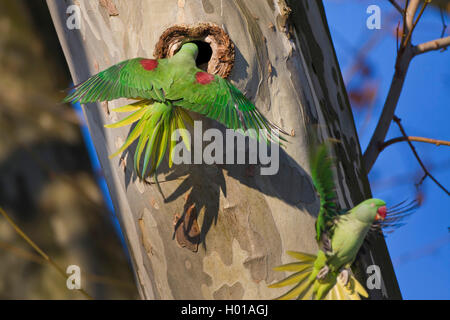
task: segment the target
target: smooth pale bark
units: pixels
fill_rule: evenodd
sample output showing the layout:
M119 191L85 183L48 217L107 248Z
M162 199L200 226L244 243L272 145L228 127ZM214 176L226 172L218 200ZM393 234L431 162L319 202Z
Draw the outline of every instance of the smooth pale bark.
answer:
M361 154L352 116L321 3L293 1L290 8L285 2L268 0L248 1L205 0L201 1L167 0L127 1L100 1L116 5L110 12L97 1L76 1L81 7L81 30L68 30L66 26L66 9L70 2L48 0L48 4L75 83L119 61L137 56L152 57L155 44L164 30L173 25L183 23L212 22L224 28L236 46L236 60L230 79L250 98L268 118L293 134L280 156L280 170L276 176L253 175L247 165L206 166L201 165L181 166L160 175L160 182L175 177L181 178L162 183L163 192L169 198L166 204L154 185L143 185L134 178L130 155L122 162L118 157L109 161L108 157L124 140L129 129L104 130L103 124L117 120L117 114L105 112L105 105L88 105L85 110L91 132L130 250L142 298L185 299L270 299L285 291L266 288L268 284L282 278L283 274L272 271L273 267L292 260L284 253L289 250L316 252L314 224L318 208L318 202L308 172L308 131L317 130L322 138L335 137L342 141L335 149L339 198L342 206L349 207L371 195L361 161ZM380 265L383 276L382 290L370 290L372 298L399 298L400 294L384 242L379 239L372 243L373 249L362 258L362 267L373 264ZM173 240L174 219L183 212L187 200L195 203L201 242L196 253L191 250L196 248L185 238ZM109 102L109 108L124 105L124 100ZM204 128L218 125L204 120Z

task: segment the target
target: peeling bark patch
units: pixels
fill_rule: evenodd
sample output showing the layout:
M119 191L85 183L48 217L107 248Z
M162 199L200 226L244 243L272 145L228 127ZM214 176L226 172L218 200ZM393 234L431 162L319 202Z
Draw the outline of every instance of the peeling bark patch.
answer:
M219 300L227 300L234 299L238 300L242 299L242 298L244 294L244 289L241 283L239 282L238 282L231 286L225 284L218 290L213 294L214 299Z
M208 84L214 80L214 76L208 73L204 72L197 72L195 76L196 78L197 83L204 85Z
M126 164L128 156L128 154L125 154L127 155L121 157L119 161L119 166L125 173L126 169Z
M204 9L206 13L210 14L214 13L214 8L210 1L208 0L202 0L202 4Z
M110 111L109 108L108 103L109 102L105 101L101 103L102 108L106 115L110 115Z
M99 2L102 7L105 8L109 16L118 16L119 14L119 13L114 3L110 0L100 0Z
M252 278L249 270L244 265L245 260L248 258L248 252L242 249L237 240L233 239L231 246L232 256L232 263L228 265L224 263L217 251L213 251L203 259L203 271L206 273L214 276L210 285L203 284L201 289L204 297L207 299L215 299L215 297L225 296L229 299L254 299L261 290L266 290L267 286L266 282L255 283ZM245 284L245 290L241 291L239 287Z
M273 67L270 61L267 62L267 68L268 74L271 78L273 74Z
M273 281L277 275L271 268L281 262L282 247L280 234L278 233L276 224L268 205L267 199L258 192L254 187L242 185L239 181L233 179L227 183L227 195L221 194L220 201L222 208L218 215L217 225L210 230L207 254L212 255L218 255L225 268L240 268L245 271L245 276L260 288L266 286L263 284ZM231 176L243 176L245 171L244 167L233 167L228 171ZM218 290L224 283L217 281L214 290ZM225 281L228 286L232 286L237 281L230 281L237 278L233 278L229 281ZM248 282L240 282L245 286L246 294L251 295L247 288ZM243 198L249 199L245 202L241 202ZM203 272L210 273L205 268Z
M140 229L141 229L142 237L142 243L148 255L151 256L153 255L153 249L146 232L145 224L143 219L139 219L138 221Z
M151 206L157 210L159 210L159 206L157 202L153 197L150 202L151 205L153 205Z
M265 256L259 256L261 257L257 257L249 259L248 259L244 262L244 266L248 269L249 269L251 274L254 281L258 282L267 278L267 257Z
M141 62L140 63L145 70L150 71L155 69L158 65L158 61L154 59L143 59L139 61Z
M193 252L197 252L200 239L200 229L197 222L197 214L194 203L185 212L181 218L177 214L174 219L175 238L179 247L185 248Z
M288 22L290 18L291 12L292 14L292 9L288 6L284 0L278 0L278 5L280 12L279 16L277 14L276 20L279 30L285 33L288 37L289 40L291 37L290 31L288 26Z

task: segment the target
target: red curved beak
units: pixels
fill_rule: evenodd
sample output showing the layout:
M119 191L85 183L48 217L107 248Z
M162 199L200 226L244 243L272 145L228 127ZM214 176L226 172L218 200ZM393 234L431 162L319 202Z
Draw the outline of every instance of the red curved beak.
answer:
M387 210L386 206L381 206L383 207L379 207L377 211L377 216L376 214L375 220L384 220L386 217Z

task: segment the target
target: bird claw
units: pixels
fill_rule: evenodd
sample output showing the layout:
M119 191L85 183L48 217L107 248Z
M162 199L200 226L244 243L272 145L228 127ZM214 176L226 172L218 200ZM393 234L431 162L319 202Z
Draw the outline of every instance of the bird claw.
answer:
M345 286L347 286L348 283L350 278L350 270L346 268L344 269L342 269L338 277L339 281Z
M326 265L323 267L322 268L318 273L316 278L319 280L323 280L328 274L330 270L330 268Z

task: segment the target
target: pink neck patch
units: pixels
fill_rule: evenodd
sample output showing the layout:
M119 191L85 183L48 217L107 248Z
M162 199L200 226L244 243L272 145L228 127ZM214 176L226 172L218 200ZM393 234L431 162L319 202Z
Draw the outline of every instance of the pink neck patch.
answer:
M142 65L145 70L150 71L154 69L158 66L158 61L154 59L144 59L140 60L140 62L141 66Z
M208 84L214 80L214 76L206 72L197 72L195 76L196 78L197 83L204 85Z

